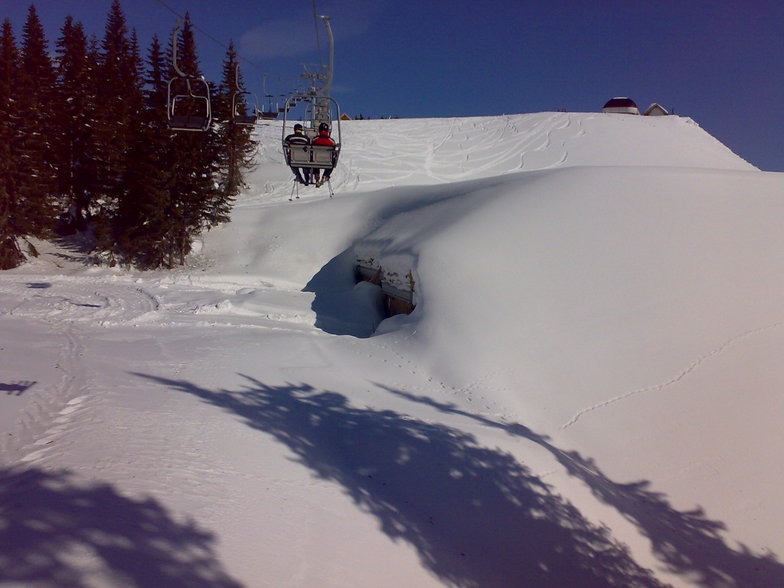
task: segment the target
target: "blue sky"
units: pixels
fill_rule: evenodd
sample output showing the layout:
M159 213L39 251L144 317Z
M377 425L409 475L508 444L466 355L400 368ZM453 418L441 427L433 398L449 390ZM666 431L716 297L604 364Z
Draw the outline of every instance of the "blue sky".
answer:
M784 171L784 3L779 0L667 0L659 1L501 0L317 0L318 13L330 15L336 38L334 94L345 113L369 116L432 117L488 115L556 110L597 111L612 96L630 96L642 109L655 102L691 118L741 156L766 171ZM227 44L233 38L244 58L243 72L250 90L261 94L263 73L267 73L267 91L280 95L296 87L304 64L319 62L313 14L313 0L274 2L254 0L162 0L179 14L189 11L196 26L201 65L208 78L217 80ZM83 22L87 31L101 38L111 0L40 0L35 2L52 48L67 13ZM168 39L177 18L157 0L126 0L123 5L130 26L136 28L145 49L154 33ZM10 18L19 40L30 1L0 0L0 18ZM326 37L320 28L321 52L326 60Z

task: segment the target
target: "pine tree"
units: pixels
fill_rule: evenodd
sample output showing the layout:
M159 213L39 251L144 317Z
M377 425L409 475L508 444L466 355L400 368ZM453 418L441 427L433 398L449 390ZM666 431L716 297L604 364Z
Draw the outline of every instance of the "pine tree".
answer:
M141 123L141 80L139 75L138 50L135 56L133 46L128 36L126 19L119 0L114 0L107 17L104 37L99 54L98 73L96 87L97 97L92 158L93 176L93 206L96 210L95 226L99 249L113 252L115 241L112 228L116 221L119 201L124 197L128 150Z
M131 34L130 41L130 60L128 64L129 76L128 93L129 109L133 117L138 120L142 117L145 107L145 101L143 89L144 83L144 65L139 46L137 31L134 29Z
M234 114L245 115L248 108L245 98L247 94L244 89L237 54L232 41L228 49L223 65L222 79L218 96L215 102L215 116L222 123L218 129L219 156L219 187L222 199L218 202L213 214L217 222L225 222L228 218L232 203L245 185L244 172L252 167L257 144L251 137L251 127L233 123Z
M13 156L12 141L16 131L15 122L19 118L14 114L16 110L14 89L21 65L10 19L6 19L3 23L0 39L0 111L7 114L0 118L0 269L9 269L20 264L25 259L18 246L17 239L20 235L16 219L15 180L20 162Z
M99 207L93 203L100 202L104 194L104 190L99 171L103 165L103 161L100 157L102 146L102 135L100 131L102 106L99 102L98 83L101 74L99 40L92 34L87 41L86 67L88 106L86 117L89 127L83 149L83 162L80 166L79 173L83 190L80 191L76 214L77 223L94 230L94 217Z
M118 254L127 262L143 268L170 267L184 263L195 235L217 223L215 212L222 194L217 187L218 136L212 128L205 132L174 132L167 130L167 81L178 76L172 61L173 49L169 48L169 62L167 67L159 42L155 38L148 54L145 100L145 115L136 138L130 145L126 180L127 193L119 200L114 231ZM177 44L177 67L194 78L201 77L191 22L187 15ZM201 105L184 100L177 106L185 111L192 108L197 112Z
M148 56L148 73L146 79L144 121L138 134L129 151L127 177L127 193L120 203L114 231L118 249L127 262L143 269L169 265L166 254L168 234L171 229L170 212L170 189L171 174L168 162L172 137L168 130L165 110L166 100L165 59L158 39L154 36Z
M168 70L164 54L158 38L154 35L148 54L148 62L147 76L144 81L147 88L145 95L145 104L152 114L151 124L156 124L156 129L163 130L166 126L167 88L167 80L165 74Z
M55 128L58 136L57 163L59 192L67 204L68 213L61 228L67 232L86 229L91 188L89 153L94 125L94 113L96 105L96 96L87 39L82 24L68 16L57 44L58 61L57 100Z
M225 220L214 213L220 206L221 194L217 187L218 155L219 146L214 128L204 132L178 132L173 138L168 162L173 173L170 185L170 200L171 228L168 236L167 265L182 264L190 251L193 237L201 232ZM177 58L179 69L190 76L202 77L190 17L186 14L180 38L174 41L178 43ZM173 77L177 74L172 67L169 75Z
M22 54L22 65L19 78L19 93L16 110L20 116L20 124L12 145L24 162L24 170L20 170L16 185L17 211L21 231L25 234L43 237L48 235L57 214L52 196L56 189L56 172L54 164L55 142L52 136L54 69L48 54L47 43L41 23L34 6L31 5L23 31Z

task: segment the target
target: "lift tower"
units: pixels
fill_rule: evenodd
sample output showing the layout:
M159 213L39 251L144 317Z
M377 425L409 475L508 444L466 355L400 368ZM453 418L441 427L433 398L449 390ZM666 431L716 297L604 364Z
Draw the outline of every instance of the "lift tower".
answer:
M319 65L320 72L308 72L306 66L306 72L301 76L309 81L307 95L312 106L312 115L313 125L316 129L321 122L331 123L330 109L331 95L331 89L334 73L334 39L329 16L321 15L316 17L323 22L326 30L329 46L328 63Z

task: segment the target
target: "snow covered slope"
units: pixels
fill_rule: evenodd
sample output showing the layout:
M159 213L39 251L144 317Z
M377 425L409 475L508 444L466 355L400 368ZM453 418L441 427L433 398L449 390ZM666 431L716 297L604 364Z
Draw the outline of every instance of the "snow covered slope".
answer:
M212 239L211 250L216 272L260 273L299 283L315 274L338 250L366 236L369 230L406 209L419 209L430 202L481 188L480 184L461 186L460 182L488 180L519 172L580 166L627 166L700 168L748 171L757 169L738 157L690 119L677 117L642 117L587 113L541 113L478 118L344 121L341 126L343 145L341 162L332 179L335 190L342 196L337 202L323 202L324 192L311 187L299 191L302 198L317 208L310 216L290 207L275 210L273 219L268 208L291 197L290 171L283 163L280 120L261 125L258 165L248 180L252 187L238 203L232 224L217 232L234 236ZM264 224L268 218L281 228L271 230ZM275 234L275 244L269 241L271 232ZM289 247L287 238L297 241ZM319 226L313 231L311 219Z
M22 268L0 274L0 336L4 425L0 569L2 586L462 586L784 586L780 469L784 331L781 297L784 287L784 175L757 171L687 119L575 113L543 113L483 118L344 122L342 161L332 178L337 197L328 199L325 188L306 188L290 203L291 182L280 152L280 122L261 125L259 162L229 224L207 233L189 268L167 273L80 267L76 252L57 250ZM353 280L356 253L416 277L415 313L381 321L378 288Z
M341 128L343 146L340 169L333 177L333 184L342 193L355 190L368 191L396 186L439 184L490 177L509 173L570 166L674 166L750 170L755 168L734 154L690 119L678 117L633 117L626 115L583 113L536 113L491 117L432 119L342 121ZM288 179L287 170L279 165L282 160L280 121L264 122L259 134L263 141L259 156L260 165L252 180L256 187L251 193L270 194L277 186L275 179Z

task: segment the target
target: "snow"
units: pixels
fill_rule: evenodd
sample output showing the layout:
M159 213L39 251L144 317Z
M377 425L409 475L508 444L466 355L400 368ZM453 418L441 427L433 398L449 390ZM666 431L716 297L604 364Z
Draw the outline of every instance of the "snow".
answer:
M311 186L290 203L290 173L282 161L279 121L260 125L258 163L229 223L204 235L188 266L169 272L141 272L87 265L74 244L35 244L44 254L17 269L0 273L0 546L0 586L168 587L691 586L784 586L781 486L784 322L784 174L760 172L686 118L577 113L540 113L499 117L342 122L342 161L333 175L334 198ZM383 320L379 287L353 281L357 256L414 279L415 312Z

